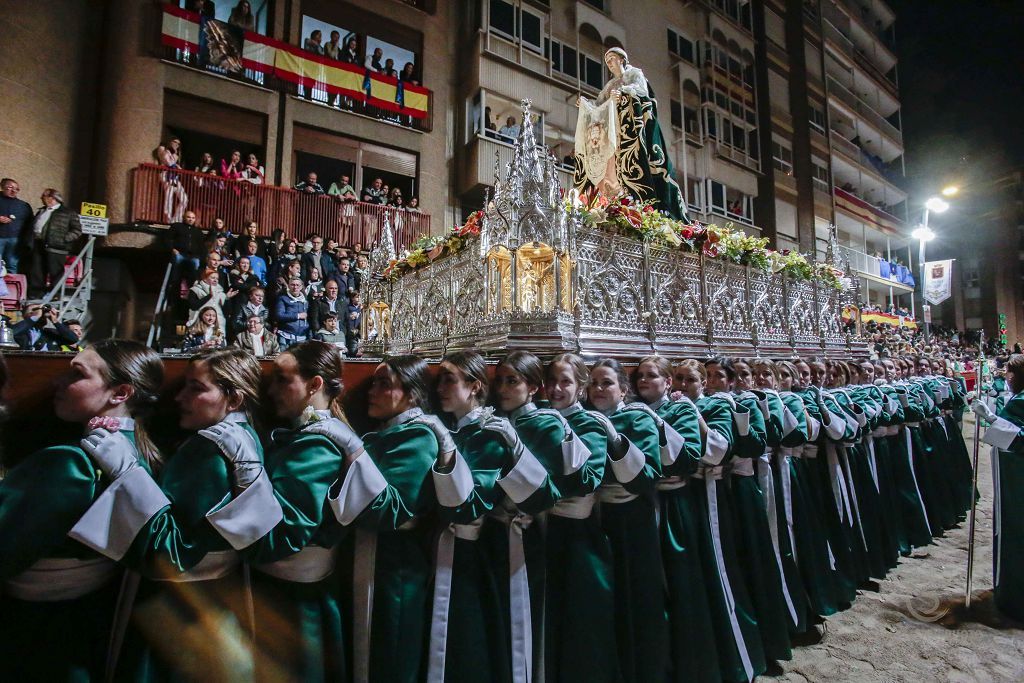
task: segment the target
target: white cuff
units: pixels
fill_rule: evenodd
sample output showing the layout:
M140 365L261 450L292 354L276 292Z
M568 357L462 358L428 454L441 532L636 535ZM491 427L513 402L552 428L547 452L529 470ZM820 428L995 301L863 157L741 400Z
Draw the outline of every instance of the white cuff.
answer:
M844 434L847 423L844 418L826 409L829 416L829 423L824 426L828 437L833 440L840 440Z
M862 409L861 412L855 412L853 416L856 422L858 427L861 428L865 426L867 422L867 418Z
M897 392L897 397L901 405L905 408L909 406L909 398L906 392Z
M534 494L544 483L548 475L547 471L543 466L529 450L524 448L515 466L504 476L498 479L497 483L506 493L514 503L519 504Z
M735 425L739 436L747 436L749 433L749 427L750 417L749 410L738 408L732 412ZM743 409L743 413L739 411Z
M821 427L821 422L812 416L806 414L808 441L815 441L819 438Z
M783 404L783 422L782 427L783 437L787 436L797 429L799 425L797 418L785 404Z
M680 434L669 424L666 421L663 425L663 434L665 443L660 446L660 458L663 465L672 465L678 458L685 446L685 438Z
M113 481L97 498L69 532L68 536L80 542L114 561L122 559L141 530L156 514L171 504L169 500L147 471L140 467L134 467Z
M888 409L890 413L894 415L899 409L901 407L900 403L896 400L892 398L887 396L886 399L888 403Z
M450 472L442 472L438 470L436 461L432 469L432 476L439 504L445 507L454 508L464 504L470 496L474 488L474 482L471 469L459 452L455 449L453 466Z
M612 470L616 478L619 483L627 483L632 481L643 470L646 460L644 453L632 442L628 442L629 444L627 451L621 458L617 459L609 458Z
M770 419L771 414L770 409L767 398L762 399L757 399L757 404L766 422Z
M723 434L713 429L708 429L706 437L706 443L703 455L701 461L703 464L715 467L720 466L729 450L729 441Z
M273 486L265 470L261 470L255 481L227 503L214 508L206 514L206 518L218 533L236 550L243 550L269 533L283 518L283 510L274 492Z
M1005 418L996 417L994 422L986 429L981 440L1000 449L1008 449L1021 431L1019 427Z
M387 487L387 482L368 453L364 451L349 467L343 480L332 485L331 490L328 495L328 501L338 521L343 525L351 524Z
M573 435L571 439L567 441L563 441L561 445L563 460L563 475L573 474L577 471L584 465L591 455L590 451L584 443L577 436Z

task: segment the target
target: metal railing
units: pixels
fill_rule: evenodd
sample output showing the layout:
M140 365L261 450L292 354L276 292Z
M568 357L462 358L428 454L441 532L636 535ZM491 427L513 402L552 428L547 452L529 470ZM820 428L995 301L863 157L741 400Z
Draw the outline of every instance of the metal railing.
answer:
M901 131L890 123L867 104L852 93L832 76L828 76L827 79L830 91L842 102L866 119L870 124L902 146L903 138Z
M42 299L42 303L46 304L57 302L60 319L76 318L86 326L88 315L88 306L91 299L93 270L92 265L95 241L95 236L89 236L85 244L78 254L65 265L63 274ZM76 277L80 267L80 276Z
M843 258L847 260L854 271L877 279L886 281L890 286L908 291L913 291L913 287L897 280L891 270L888 277L882 276L882 264L884 260L846 246L839 245L839 250Z
M235 230L239 230L249 221L256 221L264 235L277 228L283 229L287 237L304 240L308 234L315 232L327 239L335 239L342 245L376 243L387 214L394 233L395 244L401 247L411 244L420 234L430 234L431 218L428 214L363 202L344 202L333 196L308 194L288 188L259 184L148 164L142 164L132 170L133 184L131 218L135 222L166 224L179 221L186 210L195 211L199 225L210 225L218 217Z

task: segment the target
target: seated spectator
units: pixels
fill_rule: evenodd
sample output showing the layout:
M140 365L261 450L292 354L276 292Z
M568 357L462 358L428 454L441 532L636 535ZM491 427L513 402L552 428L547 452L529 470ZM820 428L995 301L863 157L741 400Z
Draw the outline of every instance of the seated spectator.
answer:
M343 321L347 319L347 297L339 297L339 284L333 280L328 280L324 286L323 295L310 302L308 310L309 314L309 322L311 330L318 330L323 326L323 322L327 315L332 314L337 316Z
M387 199L387 194L382 179L378 177L373 179L371 185L363 189L361 200L366 203L382 205L386 203Z
M202 155L200 164L194 168L194 171L198 173L213 175L217 175L217 169L212 154L208 152L204 152Z
M348 321L346 333L346 340L348 348L348 355L354 357L358 355L359 349L360 334L362 310L359 292L355 291L350 294L348 309Z
M309 326L307 322L308 310L308 303L302 292L303 283L300 278L296 277L289 280L287 292L277 298L275 305L275 316L279 345L282 351L297 343L304 341L309 338Z
M74 319L70 319L63 322L67 327L77 338L77 342L73 344L62 344L60 351L77 353L84 350L84 330L80 321Z
M11 327L11 331L15 342L20 349L38 351L59 351L64 344L70 346L78 343L78 337L68 326L59 320L59 312L49 305L44 305L36 303L25 303L22 309L23 319Z
M30 242L31 238L33 221L33 211L31 206L26 202L18 197L20 186L18 182L11 178L3 178L0 182L0 257L7 266L8 272L13 273L19 272L20 247Z
M520 131L520 126L516 123L516 119L512 116L506 118L506 124L498 132L498 134L509 141L513 141L517 139Z
M213 308L217 314L218 318L217 323L224 332L224 305L228 298L234 296L237 292L227 293L219 282L219 273L215 270L207 270L204 274L203 278L198 281L190 288L188 296L188 305L191 311L186 325L193 326L204 308Z
M246 320L246 329L236 337L233 345L251 351L255 356L259 357L276 354L280 352L279 344L275 335L265 327L265 321L260 315L251 315Z
M320 270L314 267L309 269L309 276L305 278L306 282L304 293L308 300L319 297L323 294L324 288L324 282L320 274Z
M289 290L289 282L293 279L298 279L302 282L301 273L301 264L296 260L281 262L285 264L281 273L270 285L271 294L276 297L284 295Z
M352 255L357 255L362 253L366 253L361 242L356 242L353 246L351 250Z
M242 242L246 253L239 258L247 258L250 264L251 270L261 284L265 285L267 276L267 264L265 260L257 254L259 247L258 240L251 238L247 238Z
M314 338L323 342L331 344L344 351L348 349L347 342L347 335L346 331L339 329L338 320L338 316L333 313L329 313L324 317L322 327L315 333Z
M305 39L303 46L304 50L320 55L324 53L322 45L322 32L319 30L313 30L308 38Z
M247 255L245 240L255 240L258 246L255 254L265 258L266 250L265 240L260 240L258 233L258 224L254 221L247 221L244 226L241 234L236 238L233 253L235 259L243 255Z
M254 287L249 290L247 299L237 310L232 320L231 330L233 335L237 335L244 331L247 327L247 322L250 317L257 316L261 318L266 326L269 316L269 310L264 306L265 296L265 290L261 287Z
M184 339L181 348L182 352L194 352L202 349L226 347L226 341L222 327L222 320L219 310L211 306L207 306L198 311L196 318L189 326L188 333Z
M264 167L260 165L256 154L250 153L247 158L247 161L242 172L242 178L247 181L255 185L262 185L265 181L265 171Z
M349 259L344 258L339 260L338 267L338 272L334 275L333 279L338 283L341 296L348 297L354 292L358 291L361 283L358 275L351 271L351 263Z
M383 54L382 48L378 47L373 50L372 56L368 56L365 62L365 68L373 72L380 73L383 68L382 60Z
M324 188L317 182L318 178L317 174L314 172L309 172L305 180L298 182L294 187L295 190L308 194L319 195L324 195Z
M240 150L233 150L229 159L221 159L221 176L227 179L236 180L243 178L245 166L242 162Z
M342 174L337 182L332 183L328 190L328 195L337 197L339 201L355 201L359 198L350 182L350 178L347 174Z
M411 212L419 213L421 210L419 207L418 197L411 197L406 207L406 209Z

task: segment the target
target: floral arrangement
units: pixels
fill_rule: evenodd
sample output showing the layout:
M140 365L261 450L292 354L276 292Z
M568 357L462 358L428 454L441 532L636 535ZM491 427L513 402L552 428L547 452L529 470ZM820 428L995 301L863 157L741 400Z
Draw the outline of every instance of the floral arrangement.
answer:
M405 273L415 270L444 255L456 253L464 248L468 239L479 235L484 211L476 211L470 215L465 224L453 227L447 234L434 236L421 235L405 250L385 268L383 274L385 278L396 279Z

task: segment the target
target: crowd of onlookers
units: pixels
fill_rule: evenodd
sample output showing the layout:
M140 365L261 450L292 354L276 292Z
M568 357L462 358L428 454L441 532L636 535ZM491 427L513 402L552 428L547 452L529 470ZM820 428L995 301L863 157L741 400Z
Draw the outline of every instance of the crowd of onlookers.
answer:
M285 237L283 230L274 230L270 236L261 236L256 222L249 222L240 234L233 234L219 217L206 231L197 224L195 212L186 211L182 221L171 225L169 231L172 267L168 295L185 293L187 315L179 350L186 352L231 344L252 350L256 355L271 355L307 339L318 339L339 346L350 356L358 356L362 313L359 290L362 278L367 276L367 257L362 245L344 246L314 233L301 242Z
M883 307L875 304L861 303L859 309L862 314L867 313L885 313L890 315L902 317L906 318L911 316L910 310L903 306L898 306L893 304Z

